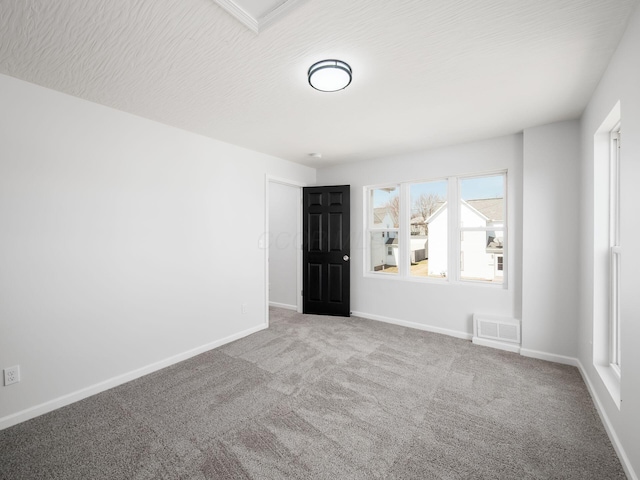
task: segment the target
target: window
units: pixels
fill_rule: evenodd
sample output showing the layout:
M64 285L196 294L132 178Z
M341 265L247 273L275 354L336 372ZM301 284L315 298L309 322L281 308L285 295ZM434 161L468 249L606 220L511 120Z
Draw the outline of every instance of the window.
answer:
M398 249L400 213L400 188L397 184L392 186L375 188L368 191L368 199L369 211L367 216L368 220L369 252L369 264L372 271L388 274L398 274Z
M621 407L620 384L623 375L621 333L624 327L620 311L620 290L621 246L620 224L621 216L620 202L621 144L621 129L620 102L618 102L600 126L594 136L594 167L593 242L594 256L593 271L593 363L595 368L617 407Z
M446 180L407 184L410 196L410 224L418 230L418 234L413 235L410 240L409 250L410 254L410 276L419 277L446 278L448 270L448 228L446 207L448 184Z
M430 279L456 282L460 281L493 284L504 284L504 259L506 247L506 171L494 174L479 176L451 177L446 179L418 182L408 182L394 185L365 187L366 250L365 275L394 274L397 278L412 279Z
M610 363L616 374L620 376L621 357L620 352L620 311L619 307L620 301L619 291L620 273L620 257L621 253L620 238L620 144L621 137L619 121L610 133L610 146L611 150L609 168L610 189L609 200L610 215L609 220L610 227L609 232L609 289L610 305L609 318L610 340Z
M504 276L498 274L498 263L497 258L502 255L504 243L505 194L504 175L463 178L459 180L460 201L459 206L460 229L461 233L460 250L465 259L465 264L461 266L460 279L467 280L501 283Z

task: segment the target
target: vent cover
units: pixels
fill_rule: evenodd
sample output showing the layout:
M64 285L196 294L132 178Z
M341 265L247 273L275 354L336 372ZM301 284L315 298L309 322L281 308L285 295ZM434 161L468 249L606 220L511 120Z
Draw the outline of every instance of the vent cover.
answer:
M483 343L481 342L476 342L476 339L486 339L495 342L506 342L519 345L521 340L520 320L503 317L490 316L486 315L474 314L474 343Z

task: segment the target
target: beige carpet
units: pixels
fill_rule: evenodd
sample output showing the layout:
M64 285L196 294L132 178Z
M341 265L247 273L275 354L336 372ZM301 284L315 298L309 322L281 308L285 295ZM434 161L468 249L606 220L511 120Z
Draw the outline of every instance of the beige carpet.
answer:
M577 369L478 346L462 340L356 318L309 316L272 308L269 329L64 408L0 432L0 478L9 480L30 479L367 479L611 479L626 478Z

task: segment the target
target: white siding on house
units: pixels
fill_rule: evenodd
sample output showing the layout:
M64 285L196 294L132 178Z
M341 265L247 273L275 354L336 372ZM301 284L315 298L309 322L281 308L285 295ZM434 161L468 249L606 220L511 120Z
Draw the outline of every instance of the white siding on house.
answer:
M386 261L387 265L392 266L398 266L399 264L398 253L398 245L387 245L386 254Z
M388 243L391 239L397 238L397 232L384 230L382 231L376 231L371 233L370 242L371 264L371 269L375 271L385 270L386 267L398 265L398 253L397 244L393 245ZM375 224L375 228L380 229L390 229L394 228L394 222L390 214L386 213L380 222ZM392 253L389 254L390 247Z
M439 211L435 213L428 225L429 234L428 249L428 265L429 275L446 277L448 274L448 212L445 205Z
M386 242L388 238L388 232L371 232L371 263L372 269L377 270L382 269L386 264L387 258L386 249Z
M415 263L415 262L423 260L422 255L426 258L428 251L428 240L426 235L422 236L411 236L410 241L411 258L411 262Z
M488 264L488 256L486 252L486 232L482 231L466 231L461 233L461 257L460 261L461 265L461 278L484 279L488 280L493 278L493 263ZM460 217L461 225L465 227L486 227L486 219L481 216L474 210L470 208L467 204L463 202L460 208Z
M487 231L463 231L460 238L461 252L460 264L461 278L490 281L502 276L502 271L497 275L497 258L500 254L487 252ZM428 254L430 275L439 275L447 272L447 250L448 246L447 235L448 204L444 204L429 220L429 241ZM476 210L469 206L466 202L462 202L460 210L461 225L468 228L487 226L487 219ZM495 236L502 241L504 235L500 232ZM495 223L496 228L502 228L504 223Z

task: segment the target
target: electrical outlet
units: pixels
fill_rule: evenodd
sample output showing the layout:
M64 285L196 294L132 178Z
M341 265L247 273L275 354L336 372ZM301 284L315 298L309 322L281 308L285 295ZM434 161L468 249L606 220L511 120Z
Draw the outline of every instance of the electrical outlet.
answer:
M241 306L241 312L242 314L246 314L247 312L247 305L246 303L242 303Z
M4 377L4 385L7 386L16 383L20 382L20 365L10 367L3 369Z

